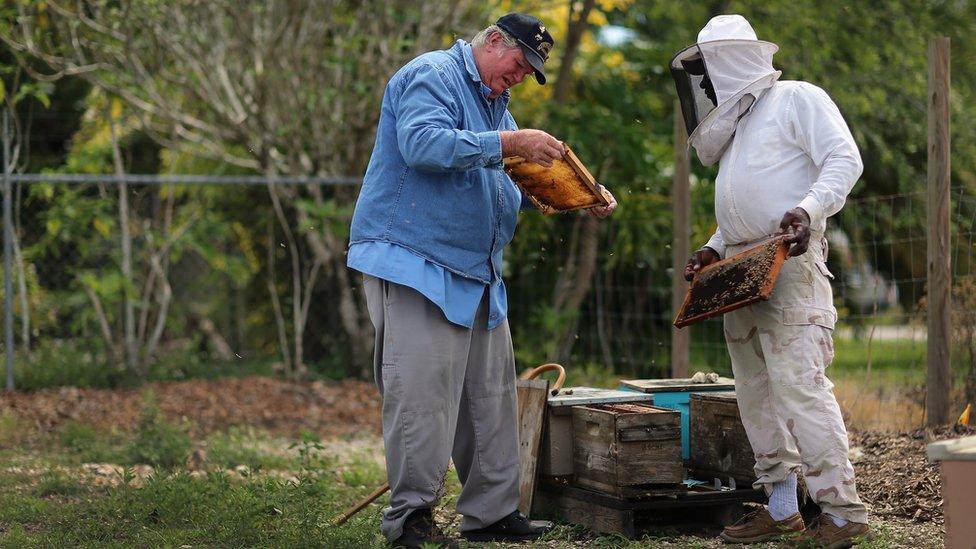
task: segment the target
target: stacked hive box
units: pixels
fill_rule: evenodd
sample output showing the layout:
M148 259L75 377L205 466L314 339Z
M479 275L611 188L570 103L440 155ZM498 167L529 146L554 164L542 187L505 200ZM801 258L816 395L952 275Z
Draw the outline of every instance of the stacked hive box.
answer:
M745 487L734 489L693 482L685 483L680 410L651 406L651 400L660 397L645 392L593 390L608 393L597 396L584 389L569 404L568 395L550 398L545 439L543 445L539 480L532 511L533 516L583 525L596 532L616 534L632 538L661 527L686 526L696 528L706 525L727 525L739 519L743 511L743 502L765 500L763 492ZM621 402L637 398L641 401Z
M624 391L635 391L653 395L655 406L677 410L681 413L682 458L687 461L690 457L690 422L689 407L690 395L697 392L710 391L726 391L734 389L734 379L720 377L714 382L699 383L690 378L621 380L620 389Z
M680 414L675 411L642 404L597 404L573 407L573 425L574 445L573 462L576 484L619 497L637 497L665 489L673 490L683 482L684 474L681 456Z
M690 476L702 480L734 478L737 483L748 485L755 481L754 468L755 460L740 415L734 390L713 392L694 393L690 395L690 455L689 472Z
M572 408L582 405L622 403L636 403L653 404L653 395L615 390L586 387L573 387L561 391L556 395L549 398L545 417L546 425L541 447L540 468L540 476L545 479L555 477L570 477L574 474L573 464L574 444Z

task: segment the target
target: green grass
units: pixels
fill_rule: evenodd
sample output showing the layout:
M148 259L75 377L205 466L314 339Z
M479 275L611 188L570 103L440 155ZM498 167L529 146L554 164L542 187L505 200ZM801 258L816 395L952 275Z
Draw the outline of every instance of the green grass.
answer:
M378 530L380 509L389 502L386 495L341 526L334 527L331 520L385 481L385 471L375 458L377 449L361 443L339 450L334 441L326 445L309 434L295 440L278 439L257 430L239 429L193 442L210 450L209 471L191 474L178 467L171 470L160 469L145 479L126 474L124 482L106 486L94 482L78 466L64 463L76 460L79 446L94 444L109 448L125 448L138 434L100 433L76 424L51 434L33 433L34 444L24 441L0 452L0 547L221 547L291 547L378 548L386 546ZM505 547L542 547L564 546L605 548L690 547L718 547L714 539L683 536L664 530L637 540L595 534L579 526L561 525L541 541ZM455 470L449 472L441 508L454 509L460 489ZM900 547L899 536L882 525L875 540L863 548ZM227 470L238 462L246 462L253 472L241 475ZM503 547L498 544L473 544L469 547ZM446 528L456 533L457 518Z
M0 547L116 547L149 546L364 547L383 546L377 529L378 507L368 509L341 528L331 527L331 519L364 495L364 485L371 488L382 483L386 473L374 461L355 455L342 460L322 454L322 446L311 438L292 442L292 451L287 450L288 443L254 431L241 430L216 435L198 443L211 449L212 465L207 473L194 476L179 468L159 469L141 483L128 474L126 483L108 487L97 487L80 468L62 464L73 461L81 447L94 443L107 447L120 447L118 435L103 441L79 423L47 436L41 451L24 446L5 451L0 456ZM255 472L240 475L226 469L242 460ZM267 475L256 472L261 468L286 467L288 474ZM141 439L137 432L120 445L124 448ZM268 451L271 444L284 444L284 451Z
M857 340L835 337L835 357L830 367L831 376L844 377L865 374L870 360L872 371L881 375L887 380L908 385L925 382L926 346L925 341L915 342L907 340L883 341L876 340L869 343L867 339ZM620 379L634 377L609 370L601 364L590 363L568 366L566 386L586 386L616 388ZM731 376L731 369L728 365L728 356L723 344L719 350L706 345L692 346L690 371L716 372L724 376ZM555 379L554 374L546 374L546 378ZM725 354L717 355L718 351Z
M878 340L834 338L835 358L830 367L836 376L839 373L865 373L869 362L872 370L903 374L906 381L924 381L926 360L926 341L915 342L908 340L880 341Z
M210 437L206 444L207 460L213 466L230 469L243 465L252 471L258 471L270 469L287 469L295 466L295 456L287 452L286 445L265 433L250 427L234 426L226 432L218 433Z
M178 547L182 546L379 548L386 546L378 531L379 506L372 505L341 527L331 526L330 520L360 495L326 474L294 484L271 479L232 480L228 475L213 474L200 479L177 473L153 478L143 487L122 486L105 490L93 489L80 483L73 485L70 497L63 492L43 494L21 491L7 495L0 503L0 525L5 525L0 547L35 547L39 546L74 547ZM631 540L618 536L598 536L579 526L560 525L542 541L507 547L550 547L574 544L578 547L608 548L689 547L715 547L715 540L663 534ZM872 542L860 547L881 548L901 546L897 534L881 526ZM470 547L503 547L499 544L471 544ZM442 504L453 505L454 491Z
M2 544L9 547L50 546L166 546L177 547L181 545L295 547L367 547L376 545L378 534L375 529L362 527L362 521L377 516L369 511L348 527L332 528L327 521L354 495L327 475L293 484L270 478L233 479L227 474L215 473L198 479L183 473L153 477L141 488L123 486L102 490L94 490L80 483L68 483L62 478L55 482L43 478L36 489L28 493L11 494L0 503L0 524L11 524Z

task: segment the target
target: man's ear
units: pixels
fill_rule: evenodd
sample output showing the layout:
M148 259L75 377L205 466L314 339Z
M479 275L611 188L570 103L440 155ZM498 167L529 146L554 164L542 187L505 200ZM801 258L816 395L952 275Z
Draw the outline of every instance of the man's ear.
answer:
M493 32L485 39L485 47L486 51L493 51L497 42L499 37L497 32Z
M504 39L501 33L497 31L493 31L488 37L486 41L486 49L493 53L504 47Z

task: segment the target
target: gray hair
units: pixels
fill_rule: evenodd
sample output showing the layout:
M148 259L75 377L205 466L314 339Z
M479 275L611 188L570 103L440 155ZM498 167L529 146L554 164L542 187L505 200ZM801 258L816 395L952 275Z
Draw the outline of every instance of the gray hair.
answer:
M504 44L508 47L512 49L516 48L519 45L516 39L496 25L493 24L489 26L475 35L471 42L471 46L483 46L488 40L492 33L497 32L502 36Z

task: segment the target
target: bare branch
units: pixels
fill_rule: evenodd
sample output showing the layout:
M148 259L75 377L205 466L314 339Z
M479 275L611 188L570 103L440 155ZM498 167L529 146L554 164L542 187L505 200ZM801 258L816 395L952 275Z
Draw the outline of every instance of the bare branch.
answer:
M76 279L85 292L91 302L98 321L101 335L106 347L109 351L113 362L117 364L121 363L121 359L118 348L114 340L111 328L100 299L93 289L86 283L80 275L76 275Z

